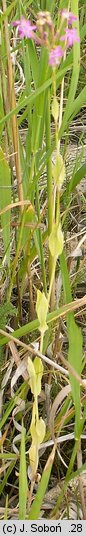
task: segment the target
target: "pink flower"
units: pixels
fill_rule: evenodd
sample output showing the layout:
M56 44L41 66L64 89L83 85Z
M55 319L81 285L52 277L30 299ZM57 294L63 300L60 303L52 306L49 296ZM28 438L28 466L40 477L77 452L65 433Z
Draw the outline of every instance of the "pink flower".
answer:
M71 23L77 20L77 16L75 16L71 11L70 13L67 9L63 9L61 10L60 11L60 15L65 19L66 18L69 24L73 24Z
M36 28L36 26L35 25L31 25L31 22L28 20L27 20L22 16L20 20L17 20L13 22L13 26L19 27L18 28L18 33L20 37L21 38L25 37L29 38L33 38L33 34L34 36L33 32Z
M73 45L75 42L79 42L80 40L80 39L77 33L77 31L74 27L72 30L72 28L70 29L65 29L65 34L60 37L60 41L63 41L67 39L67 46L69 46L69 47Z
M53 66L59 64L60 60L60 59L63 55L63 51L61 47L62 46L56 46L54 49L53 48L49 54L49 65Z

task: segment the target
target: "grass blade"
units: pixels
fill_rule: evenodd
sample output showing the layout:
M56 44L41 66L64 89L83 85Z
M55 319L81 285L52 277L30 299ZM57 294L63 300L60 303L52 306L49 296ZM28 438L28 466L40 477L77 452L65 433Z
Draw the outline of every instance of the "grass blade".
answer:
M26 514L26 510L27 494L27 480L26 467L26 463L25 446L25 430L22 422L21 444L20 457L20 462L19 479L19 518L20 520L25 519Z
M48 459L44 469L39 487L37 492L36 497L30 509L30 512L28 517L29 521L31 519L38 519L40 514L40 510L42 505L43 499L45 495L46 489L48 485L49 480L51 472L54 459L55 453L55 446L54 446L52 451Z
M6 485L8 481L8 479L14 468L16 463L16 459L10 463L8 468L2 481L0 485L0 497L3 492L4 488Z
M69 362L73 367L77 373L81 374L82 364L82 337L80 328L76 325L73 312L67 314L67 321L68 337L69 345L68 358ZM77 438L79 436L80 420L80 386L76 379L70 373L70 379L72 391L73 398L75 406L75 434ZM72 300L71 290L69 276L66 262L64 253L63 252L60 258L61 268L61 269L63 281L63 285L66 303L67 303Z
M3 152L1 148L0 149L0 210L1 210L11 203L11 182L10 169L8 165L7 161ZM1 215L1 222L3 239L4 247L4 252L6 255L8 264L10 267L10 209L9 211Z
M61 128L59 132L59 137L61 138L67 125L69 126L69 125L73 118L77 115L84 104L85 104L86 100L86 85L81 92L80 92L78 96L74 101L72 105L72 109L70 109L70 111L69 116L65 122L65 128L62 122L62 124Z
M76 187L85 176L86 174L86 164L83 164L75 173L71 179L69 184L68 187L68 193L70 194Z
M39 66L37 56L36 50L34 44L31 40L28 40L28 49L30 62L32 73L33 78L35 86L35 88L37 87L38 83L38 68Z
M77 326L73 317L73 312L71 316L71 314L68 315L68 331L69 343L69 347L68 358L69 362L78 373L79 374L81 374L82 362L82 336L80 328ZM70 374L70 378L72 390L72 393L75 406L75 435L77 439L79 434L80 420L80 386L79 381L78 383L75 377Z

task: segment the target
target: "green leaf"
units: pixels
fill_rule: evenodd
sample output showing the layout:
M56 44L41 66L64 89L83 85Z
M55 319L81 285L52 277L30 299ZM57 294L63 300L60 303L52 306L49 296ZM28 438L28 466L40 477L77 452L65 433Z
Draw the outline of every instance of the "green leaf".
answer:
M55 446L54 446L52 451L48 459L43 472L40 484L39 485L37 493L34 501L33 502L32 507L31 505L30 512L28 518L30 520L38 519L40 515L40 510L42 505L43 499L45 495L46 489L48 485L49 480L51 472L54 459L55 453Z
M17 2L17 0L14 0L10 3L12 4L8 6L4 13L1 13L1 19L3 20L10 15L10 14L12 10L15 6Z
M8 206L7 205L11 204L11 182L10 169L4 154L1 148L0 149L0 210L1 210ZM8 266L10 266L10 210L1 215L1 220L2 232L4 247L4 254L5 252L7 258Z
M8 453L2 453L4 454L0 453L0 461L3 457L4 460L12 460L10 459L15 460L17 459L17 455L14 453L10 453L12 452Z
M77 115L80 110L86 101L86 85L75 100L72 107L71 114L71 120L73 119L75 115Z
M8 304L7 302L2 305L0 305L0 327L4 329L5 325L7 321L7 319L9 316L13 316L17 314L17 309L10 303Z
M72 314L68 315L68 331L69 343L69 347L68 358L69 362L77 373L81 376L82 362L82 337L81 330L76 324L74 319L72 315L70 315ZM74 376L70 374L70 378L72 391L73 398L75 406L75 437L77 438L79 437L80 419L80 385L79 383Z
M4 405L4 413L2 419L0 421L0 430L1 430L5 423L8 419L8 418L11 413L13 409L16 405L16 398L19 394L22 398L24 395L25 383L23 383L22 388L22 390L20 387L17 389L15 397L12 399L11 400L7 405L6 403L6 410ZM8 456L8 458L11 457L11 452ZM15 457L15 453L13 456Z
M17 309L10 303L8 304L7 302L2 305L0 305L0 327L1 329L5 329L5 327L7 320L9 316L14 315L12 316L16 315L17 311ZM3 348L0 348L0 384L1 386L2 376L2 365L4 365L5 356L3 350ZM1 334L0 337L1 339Z
M30 62L32 73L33 78L35 86L35 88L37 87L38 83L38 69L39 65L36 51L34 44L32 41L33 40L28 40L28 49Z
M69 362L77 373L81 374L82 366L82 337L80 328L76 325L73 312L67 314L67 323L68 337L69 345L68 358ZM80 423L80 387L79 383L76 378L72 375L70 373L70 378L72 393L73 398L75 406L75 435L77 439L79 437ZM63 251L60 260L61 270L63 282L64 294L66 302L67 303L72 301L72 297L70 283L69 276L65 256Z
M60 0L59 5L59 9L63 9L64 7L64 0ZM65 8L69 7L68 6L68 0L65 0Z
M86 101L86 86L85 86L78 96L74 101L72 105L72 108L69 108L69 115L70 116L66 117L65 126L64 126L62 121L62 125L60 130L59 133L59 137L61 138L65 129L66 129L66 126L69 125L72 120L79 112L82 107Z
M8 481L9 477L12 472L14 468L16 463L16 459L10 463L8 468L2 481L0 485L0 496L1 496L6 485Z
M0 92L0 119L1 121L4 116L3 102L2 98L1 89ZM0 139L2 134L3 128L3 124L0 128Z
M86 472L86 462L84 463L83 463L81 467L75 471L73 472L72 473L69 478L69 481L73 480L78 476L81 474Z
M68 193L70 194L74 189L80 182L85 176L86 174L86 164L83 164L73 175L73 177L72 177L68 186Z
M55 1L57 0L53 0L49 1L51 0L46 0L46 9L47 11L51 11L51 13L52 13L55 7Z
M19 519L21 520L25 519L26 515L26 511L27 493L27 480L26 467L26 463L25 446L25 430L22 422L22 426L21 443L20 458L20 462L19 479Z

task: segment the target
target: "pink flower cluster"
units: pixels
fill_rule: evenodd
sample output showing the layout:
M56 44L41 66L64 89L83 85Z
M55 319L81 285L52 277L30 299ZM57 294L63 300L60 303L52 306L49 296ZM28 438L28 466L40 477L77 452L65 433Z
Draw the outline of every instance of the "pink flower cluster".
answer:
M78 35L77 34L77 30L75 28L67 29L69 28L65 29L65 34L61 36L60 41L64 41L67 40L67 45L68 47L72 46L75 42L79 42L79 40L80 40Z
M67 26L64 30L64 34L62 35L61 36L61 31L57 31L56 36L54 33L53 23L51 19L50 13L46 12L47 11L41 12L39 12L38 15L37 25L31 24L30 20L27 20L22 16L20 20L17 20L13 22L13 26L16 26L18 29L18 33L20 38L26 37L27 38L32 39L41 44L43 44L49 48L49 65L53 67L59 64L61 59L64 54L65 47L66 48L71 47L75 42L79 42L79 40L80 40L75 27L73 28L71 27L72 23L77 21L77 17L71 12L70 12L66 9L61 9L60 12L61 21L67 20ZM52 38L53 42L53 49L52 47L50 51L51 43L51 35L49 38L49 31L51 31ZM35 31L35 29L39 31L41 36L40 39L36 32ZM64 42L64 48L62 47L61 46L61 42ZM48 31L46 31L46 28L48 28Z
M62 19L66 19L69 25L70 24L71 24L77 20L77 18L71 11L70 13L67 9L64 9L60 10L60 15L64 18Z
M33 31L36 30L36 25L32 25L30 21L25 19L23 16L22 16L20 20L17 20L13 22L13 26L18 27L18 33L20 38L26 37L30 39L34 38L33 37Z
M66 9L62 9L60 12L61 19L62 18L67 20L67 25L69 25L69 27L65 28L64 33L65 31L64 35L61 35L60 40L60 42L65 41L65 44L66 48L71 47L74 43L78 43L80 41L76 28L71 28L70 26L72 23L77 21L77 17L71 12L70 12ZM64 54L64 49L61 48L61 46L55 46L51 51L49 55L49 63L52 67L58 64L59 63L61 58Z
M63 31L65 31L64 35L61 35L60 40L60 42L64 42L65 40L66 48L67 48L72 46L75 42L79 42L80 40L79 36L78 36L76 28L71 28L70 25L77 20L77 18L73 13L68 11L67 9L64 9L60 11L60 15L62 18L67 20L67 24L69 25L69 29L68 27ZM57 46L52 49L49 55L49 64L52 66L54 66L59 63L61 58L64 54L64 49L62 49L59 45L59 47Z
M52 65L50 66L54 65L54 66L58 64L59 64L60 59L63 55L63 51L60 45L57 46L51 50L51 52L49 54L49 65Z

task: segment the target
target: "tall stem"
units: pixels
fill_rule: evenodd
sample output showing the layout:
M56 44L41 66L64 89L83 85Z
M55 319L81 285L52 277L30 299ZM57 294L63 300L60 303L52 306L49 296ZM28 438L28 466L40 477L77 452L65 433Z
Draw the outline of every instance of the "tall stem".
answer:
M54 281L55 277L55 269L56 265L56 261L54 258L53 263L52 272L51 277L49 289L48 298L48 306L49 304L49 303L51 299L53 288Z
M62 80L61 87L60 102L60 107L59 118L59 122L58 131L60 131L61 126L62 122L63 106L64 89L64 77ZM57 150L59 153L60 149L60 139L58 139ZM64 56L64 62L66 58L66 51L65 49Z
M40 345L40 351L42 354L43 350L43 345L44 333L41 332L41 336Z

